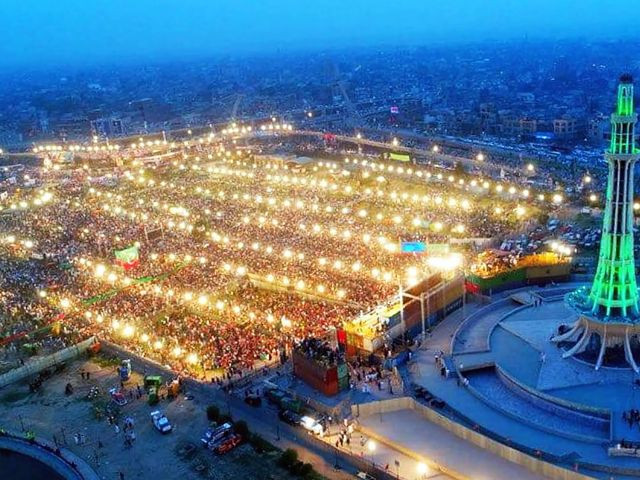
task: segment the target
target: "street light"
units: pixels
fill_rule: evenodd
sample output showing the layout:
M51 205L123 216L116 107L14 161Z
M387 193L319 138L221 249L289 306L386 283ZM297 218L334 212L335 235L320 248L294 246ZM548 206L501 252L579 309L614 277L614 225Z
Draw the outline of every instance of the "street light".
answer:
M426 476L429 472L429 468L428 467L425 463L421 462L419 462L416 467L417 472L420 478L422 478Z
M367 443L367 447L371 455L371 461L373 465L374 463L373 456L377 446L375 442L373 440L369 439Z

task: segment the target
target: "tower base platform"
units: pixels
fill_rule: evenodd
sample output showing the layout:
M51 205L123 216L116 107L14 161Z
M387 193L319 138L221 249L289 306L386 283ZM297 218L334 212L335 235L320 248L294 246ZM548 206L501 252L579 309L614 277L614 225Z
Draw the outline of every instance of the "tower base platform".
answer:
M637 373L640 369L635 359L640 357L640 324L633 324L604 322L596 318L581 315L572 325L560 325L557 332L552 341L567 348L561 357L566 358L574 356L593 364L596 370L600 369L604 363L613 366L621 367L621 359Z
M434 332L432 338L441 337L443 341L418 352L408 370L409 380L446 403L445 411L451 418L509 446L568 469L597 478L610 479L637 478L640 474L640 456L618 455L633 450L620 448L622 444L640 447L640 425L636 422L629 423L627 412L640 408L640 376L626 359L623 345L627 342L633 360L640 357L635 344L638 332L626 325L622 328L595 325L564 302L566 293L575 289L578 284L532 289L531 293L543 300L527 306L512 299L509 292L485 306L468 304L467 309L473 311L459 324L448 328L446 319ZM449 337L450 351L457 374L453 379L444 378L433 360ZM602 349L597 337L604 339L605 353L600 355ZM617 367L616 354L622 358ZM600 358L598 370L593 368Z

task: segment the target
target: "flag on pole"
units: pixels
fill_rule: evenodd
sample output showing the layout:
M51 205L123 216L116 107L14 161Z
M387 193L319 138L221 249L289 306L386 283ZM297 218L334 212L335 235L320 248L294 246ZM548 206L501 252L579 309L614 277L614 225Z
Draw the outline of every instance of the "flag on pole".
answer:
M139 253L138 249L135 245L119 250L115 250L116 263L121 266L127 271L135 267L139 264Z

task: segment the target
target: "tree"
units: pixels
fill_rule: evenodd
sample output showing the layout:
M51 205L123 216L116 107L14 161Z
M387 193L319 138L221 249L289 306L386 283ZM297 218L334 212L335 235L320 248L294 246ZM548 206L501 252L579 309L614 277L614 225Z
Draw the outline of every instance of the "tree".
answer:
M246 422L242 420L238 420L240 421L235 422L234 427L235 432L240 435L245 439L248 439L250 431Z
M294 465L295 465L298 460L298 454L296 450L292 449L288 449L283 452L278 461L278 464L282 467L289 469Z
M297 470L296 474L301 477L306 478L314 471L313 466L309 463L307 463L299 462L299 465L297 466Z
M220 412L219 408L215 405L209 405L206 410L206 414L209 421L213 421L216 422L219 420L220 416Z

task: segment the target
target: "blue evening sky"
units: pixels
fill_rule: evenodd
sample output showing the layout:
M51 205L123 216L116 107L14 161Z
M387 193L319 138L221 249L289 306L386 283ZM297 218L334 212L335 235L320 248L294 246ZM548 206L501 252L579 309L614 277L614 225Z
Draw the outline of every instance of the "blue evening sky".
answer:
M615 15L611 2L605 0L250 0L0 0L0 65L45 65L59 63L88 63L142 58L153 61L163 58L254 52L265 53L310 49L318 50L356 46L427 44L434 42L458 42L504 38L564 38L577 37L590 38L633 34L638 27L634 15ZM625 5L634 13L633 0L618 0L615 5Z

